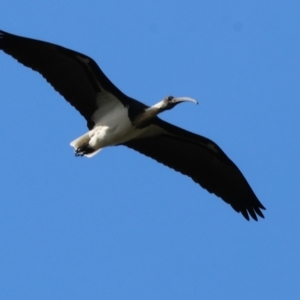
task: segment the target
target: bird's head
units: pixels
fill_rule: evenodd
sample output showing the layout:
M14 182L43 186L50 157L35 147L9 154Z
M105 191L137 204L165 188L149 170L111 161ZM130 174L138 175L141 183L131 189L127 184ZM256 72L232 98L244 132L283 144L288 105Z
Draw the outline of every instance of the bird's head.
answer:
M192 102L196 104L198 104L199 103L195 100L191 98L187 97L177 97L169 96L165 98L164 98L162 102L161 109L161 111L172 109L175 106L180 103L187 102Z

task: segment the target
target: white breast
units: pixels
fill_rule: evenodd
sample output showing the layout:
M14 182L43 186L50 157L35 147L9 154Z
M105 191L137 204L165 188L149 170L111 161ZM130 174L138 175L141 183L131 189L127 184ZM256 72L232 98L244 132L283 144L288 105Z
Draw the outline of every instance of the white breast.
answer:
M95 124L94 128L89 133L91 139L89 143L92 147L96 148L100 148L112 145L116 145L125 142L138 136L143 133L146 129L138 129L133 126L128 116L128 109L115 97L111 94L107 92L101 92L97 101L98 107L99 107L92 116L91 118Z

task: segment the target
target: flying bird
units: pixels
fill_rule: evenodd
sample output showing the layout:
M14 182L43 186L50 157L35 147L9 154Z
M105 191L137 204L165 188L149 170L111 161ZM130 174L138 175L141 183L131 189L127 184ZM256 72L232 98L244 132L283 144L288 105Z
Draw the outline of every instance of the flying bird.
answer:
M193 98L168 96L156 104L150 107L124 94L109 80L92 58L78 52L48 42L17 36L0 30L0 49L11 56L24 65L38 72L86 119L89 131L71 142L77 156L91 157L107 146L123 145L135 150L181 173L190 177L203 188L221 198L236 211L241 213L248 221L251 217L256 221L258 216L265 218L261 210L265 209L257 197L241 172L216 143L207 138L185 130L162 120L157 115L184 102L196 102Z

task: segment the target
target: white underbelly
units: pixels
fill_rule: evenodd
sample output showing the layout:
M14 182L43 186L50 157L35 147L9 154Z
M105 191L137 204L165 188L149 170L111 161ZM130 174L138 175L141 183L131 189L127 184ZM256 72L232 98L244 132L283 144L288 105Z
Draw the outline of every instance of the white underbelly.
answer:
M156 135L161 129L156 126L147 126L143 128L138 128L133 125L128 116L128 109L113 95L103 90L99 95L97 101L98 109L94 113L91 118L95 125L93 129L88 134L90 139L88 144L95 149L99 149L108 146L117 145L138 137L143 136Z
M120 105L122 107L117 107L108 114L103 116L98 121L94 127L89 134L91 139L89 143L93 148L97 149L109 146L120 144L137 137L145 131L144 129L135 128L128 117L128 110Z

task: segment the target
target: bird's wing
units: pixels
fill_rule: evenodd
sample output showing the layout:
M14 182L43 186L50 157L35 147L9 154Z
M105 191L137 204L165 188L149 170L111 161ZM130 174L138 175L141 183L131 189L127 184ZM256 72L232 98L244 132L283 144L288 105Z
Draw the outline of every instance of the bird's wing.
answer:
M265 209L256 196L250 186L241 172L237 167L220 148L217 144L206 138L187 131L161 120L157 117L154 122L155 125L151 125L159 134L132 140L128 142L124 143L124 145L152 158L165 165L192 178L197 183L210 192L218 196L231 205L237 212L241 212L244 217L249 221L249 214L253 219L257 220L257 215L264 217L260 209Z
M108 95L111 95L112 101L119 101L126 107L128 97L121 92L105 75L98 66L93 59L85 55L51 43L13 35L0 30L0 49L7 53L26 66L40 73L54 88L58 92L85 117L88 122L88 128L93 127L92 115L98 108L101 104L101 92L104 92L104 101L107 101Z

